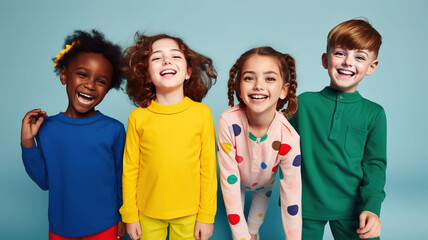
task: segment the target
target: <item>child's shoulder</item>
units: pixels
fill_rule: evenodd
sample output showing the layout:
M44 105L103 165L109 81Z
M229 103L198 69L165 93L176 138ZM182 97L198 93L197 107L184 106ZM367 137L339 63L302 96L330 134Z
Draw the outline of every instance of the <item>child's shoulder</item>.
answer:
M105 121L112 125L114 125L119 127L123 127L124 126L123 123L116 119L112 117L105 115L101 113L102 117L101 115L100 121Z
M238 119L242 117L241 115L243 114L243 109L239 106L241 105L236 105L232 107L223 112L220 116L220 119L231 119L238 118Z
M305 92L301 93L298 97L298 101L314 101L317 97L321 96L320 92L319 91L317 92L307 91L309 92Z

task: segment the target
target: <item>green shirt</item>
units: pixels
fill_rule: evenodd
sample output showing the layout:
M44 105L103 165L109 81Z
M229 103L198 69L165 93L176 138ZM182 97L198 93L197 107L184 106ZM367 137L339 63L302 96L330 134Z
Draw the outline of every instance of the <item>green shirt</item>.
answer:
M309 92L301 94L298 98L299 107L291 122L301 137L302 169L302 202L303 218L321 220L354 219L363 211L367 210L379 215L382 202L385 196L384 190L386 166L386 118L384 110L381 106L362 97L358 92L350 93L344 93L327 87L320 92Z

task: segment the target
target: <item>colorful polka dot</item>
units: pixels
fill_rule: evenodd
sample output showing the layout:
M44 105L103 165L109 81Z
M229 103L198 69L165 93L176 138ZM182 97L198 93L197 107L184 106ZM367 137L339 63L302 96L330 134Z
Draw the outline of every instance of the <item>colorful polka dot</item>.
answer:
M279 164L275 165L272 169L272 172L276 172L277 169Z
M243 157L241 156L236 155L235 158L235 160L238 162L236 163L241 163L243 161Z
M228 216L228 220L231 225L236 225L238 222L239 224L240 218L238 214L229 214Z
M267 167L266 163L262 162L261 164L261 168L264 169L268 168Z
M279 168L279 178L282 180L284 178L281 168Z
M293 161L292 165L296 167L299 167L301 164L301 155L297 155Z
M223 150L227 153L229 153L231 151L232 145L231 143L220 143L221 146Z
M278 153L281 155L285 155L291 150L291 146L287 144L281 144L280 148Z
M258 183L256 182L252 184L252 187L254 187L258 185Z
M258 217L262 217L263 215L263 213L259 213L258 216Z
M232 174L233 175L228 176L227 181L229 184L235 184L236 183L238 179L237 176Z
M294 205L287 207L287 211L290 215L295 216L298 212L298 207L297 205Z
M265 195L267 196L265 197L269 197L267 198L271 197L272 193L272 191L268 191L268 193L267 191Z
M248 240L244 237L242 238L238 239L240 240Z
M277 151L280 149L281 143L280 141L274 141L272 144L272 148Z
M235 124L234 124L230 126L229 127L229 131L236 136L239 136L241 132L241 127L239 125Z

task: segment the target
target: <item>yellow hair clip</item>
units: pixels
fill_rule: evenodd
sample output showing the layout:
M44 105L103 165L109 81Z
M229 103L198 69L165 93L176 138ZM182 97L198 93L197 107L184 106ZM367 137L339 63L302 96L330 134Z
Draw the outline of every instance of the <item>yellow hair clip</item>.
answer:
M71 48L75 45L76 41L73 41L71 45L69 45L67 44L65 49L61 50L59 54L56 56L55 63L53 67L54 69L57 65L59 60L62 59L63 56L70 51Z

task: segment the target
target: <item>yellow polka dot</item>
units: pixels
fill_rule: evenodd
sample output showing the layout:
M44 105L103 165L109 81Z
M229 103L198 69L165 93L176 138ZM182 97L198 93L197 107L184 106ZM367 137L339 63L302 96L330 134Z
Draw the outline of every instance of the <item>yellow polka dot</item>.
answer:
M229 153L231 151L232 145L229 143L220 143L221 146L223 150L227 153Z
M259 213L258 216L258 217L262 217L263 215L263 213Z
M240 240L246 240L246 238L240 238Z

